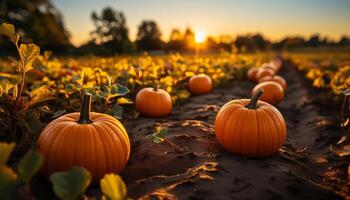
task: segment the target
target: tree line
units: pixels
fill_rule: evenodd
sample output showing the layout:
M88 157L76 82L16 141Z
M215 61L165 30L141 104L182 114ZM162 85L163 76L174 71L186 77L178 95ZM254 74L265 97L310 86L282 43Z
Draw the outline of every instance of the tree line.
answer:
M78 48L74 47L70 42L70 35L64 25L61 13L52 4L49 0L2 0L0 3L0 23L5 22L14 24L24 37L23 42L33 42L37 44L44 50L51 50L58 54L93 54L102 55L125 54L148 51L171 52L192 52L196 51L195 35L189 26L184 32L178 29L173 29L167 42L161 39L162 34L160 29L156 22L152 20L143 20L138 27L137 36L135 41L131 41L129 37L129 31L126 18L123 12L115 10L111 7L107 7L98 12L94 11L90 16L95 28L90 34L91 38L87 43ZM292 37L286 37L278 41L271 41L267 39L261 34L246 34L244 35L238 35L234 40L230 37L225 37L227 39L208 37L202 45L209 52L222 51L249 52L290 49L309 47L350 47L350 37L344 36L338 41L333 41L316 34L307 39L298 36ZM5 54L13 52L6 40L0 39L0 54Z

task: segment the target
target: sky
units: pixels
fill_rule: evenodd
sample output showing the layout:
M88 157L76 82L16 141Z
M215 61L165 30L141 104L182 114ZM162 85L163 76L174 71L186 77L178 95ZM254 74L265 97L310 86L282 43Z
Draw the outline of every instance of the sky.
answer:
M63 15L65 25L71 35L71 41L74 45L78 46L89 40L89 33L94 30L94 26L90 16L93 11L101 12L104 7L109 6L119 11L122 11L126 17L129 30L129 37L134 40L137 34L137 28L142 20L155 20L157 23L162 33L162 39L168 40L170 32L174 28L178 28L184 31L186 27L190 27L196 31L200 30L206 32L206 34L215 36L224 35L229 35L234 37L239 34L254 33L260 32L269 39L276 40L288 35L309 37L312 33L318 33L333 39L338 39L343 35L350 35L350 0L52 0L53 4L58 8Z

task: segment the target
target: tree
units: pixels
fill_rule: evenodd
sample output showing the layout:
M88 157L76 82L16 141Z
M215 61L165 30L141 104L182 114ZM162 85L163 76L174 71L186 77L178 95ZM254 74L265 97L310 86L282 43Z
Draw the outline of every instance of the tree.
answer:
M321 44L320 36L317 34L313 35L312 35L306 43L307 46L314 47L319 47Z
M4 22L14 24L19 32L23 33L23 42L33 42L39 45L42 49L47 50L52 50L61 52L71 46L69 39L70 36L67 30L65 29L62 17L60 13L52 4L49 0L34 0L30 1L24 0L2 0L0 3L0 23Z
M94 11L91 15L91 19L92 19L95 26L96 30L92 31L91 35L96 39L97 43L105 43L111 41L116 41L120 42L122 41L129 40L128 35L128 29L126 26L126 19L123 13L122 12L113 10L111 7L107 7L103 9L101 14L99 15Z
M149 20L144 20L138 28L137 41L136 39L137 47L138 49L144 51L157 50L161 50L163 45L163 43L160 38L161 38L161 33L155 21Z
M170 51L172 50L179 51L183 50L184 46L183 40L183 36L180 31L179 29L173 29L170 35L169 41L167 45L167 50Z
M195 35L193 31L188 27L187 28L185 31L184 35L183 40L185 47L186 50L193 51L195 48Z
M111 55L117 53L129 53L133 52L134 47L128 36L128 29L126 23L126 17L121 11L117 11L110 7L107 7L102 10L101 14L96 13L95 11L91 13L91 18L95 26L95 30L91 32L92 40L81 48L79 49L83 52L87 52L91 51L96 54Z

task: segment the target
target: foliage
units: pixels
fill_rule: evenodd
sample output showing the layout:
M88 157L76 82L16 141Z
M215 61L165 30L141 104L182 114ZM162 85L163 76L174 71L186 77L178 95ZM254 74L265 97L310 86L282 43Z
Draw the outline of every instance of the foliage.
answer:
M74 167L68 171L64 172L58 172L54 173L50 176L50 180L53 184L53 189L56 195L62 199L65 200L73 200L80 199L80 198L85 191L89 185L91 181L91 175L89 171L82 167Z
M349 91L350 85L350 58L348 53L346 52L331 53L327 52L313 53L307 53L290 53L289 56L296 64L301 71L305 72L305 76L312 81L314 87L327 90L340 102L342 98L343 102L342 104L341 118L341 122L340 126L343 128L344 136L339 140L338 145L345 145L349 143L350 139L350 125L349 121L350 105Z
M0 193L3 199L10 199L12 193L19 187L24 184L27 189L33 176L37 173L43 162L43 158L41 154L36 151L32 150L30 151L23 157L21 159L18 166L18 174L10 167L6 165L6 163L12 152L15 146L15 143L6 144L8 143L0 143Z
M101 179L100 183L101 191L102 191L104 195L106 195L108 199L113 200L122 200L126 199L127 193L127 189L125 184L119 175L111 174L107 174Z
M3 0L0 4L0 23L5 22L15 24L18 29L21 30L22 40L26 42L34 42L44 49L49 49L59 51L65 50L70 46L69 37L69 32L65 29L61 14L49 0L31 1L29 2L25 0ZM0 44L6 43L0 40ZM1 45L1 50L5 47ZM7 49L6 48L7 52L12 49Z

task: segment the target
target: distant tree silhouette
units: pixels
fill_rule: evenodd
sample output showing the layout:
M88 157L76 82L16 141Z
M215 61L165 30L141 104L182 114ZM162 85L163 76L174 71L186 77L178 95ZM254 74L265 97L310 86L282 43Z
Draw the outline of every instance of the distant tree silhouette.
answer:
M350 45L350 38L347 36L342 36L338 43L339 46L343 46L346 47L344 46L349 47Z
M179 29L173 29L170 35L169 41L166 46L166 50L169 51L182 51L184 48L183 36L180 31Z
M52 4L50 0L34 0L30 1L26 0L0 0L0 23L4 22L14 24L17 29L23 34L23 42L33 42L40 46L44 50L53 50L57 52L61 52L66 49L72 46L69 41L69 32L65 29L62 17L60 13Z
M89 49L95 48L99 49L97 54L106 54L125 53L129 53L133 51L133 45L130 41L128 35L128 29L126 25L126 18L124 14L120 11L115 11L112 7L107 7L102 10L101 14L96 13L95 11L91 13L91 18L95 26L95 30L90 33L92 37L92 41L91 41L82 47L86 49L85 50L89 51ZM98 45L100 47L95 47Z
M322 43L320 39L320 36L317 34L313 35L308 39L310 40L306 41L306 46L313 47L319 47Z
M151 20L144 20L146 21L142 21L141 25L138 28L137 38L136 42L138 51L139 50L144 51L161 50L163 47L163 43L161 40L161 33L158 27L156 22Z
M195 35L193 31L188 27L187 27L184 34L183 39L185 50L190 51L194 51L195 47Z
M123 13L118 11L116 11L110 7L105 7L102 11L100 15L98 15L95 11L91 14L91 18L94 24L96 29L90 33L96 39L98 43L103 43L108 42L113 40L116 41L122 41L129 40L128 35L128 29L126 26L126 19Z

